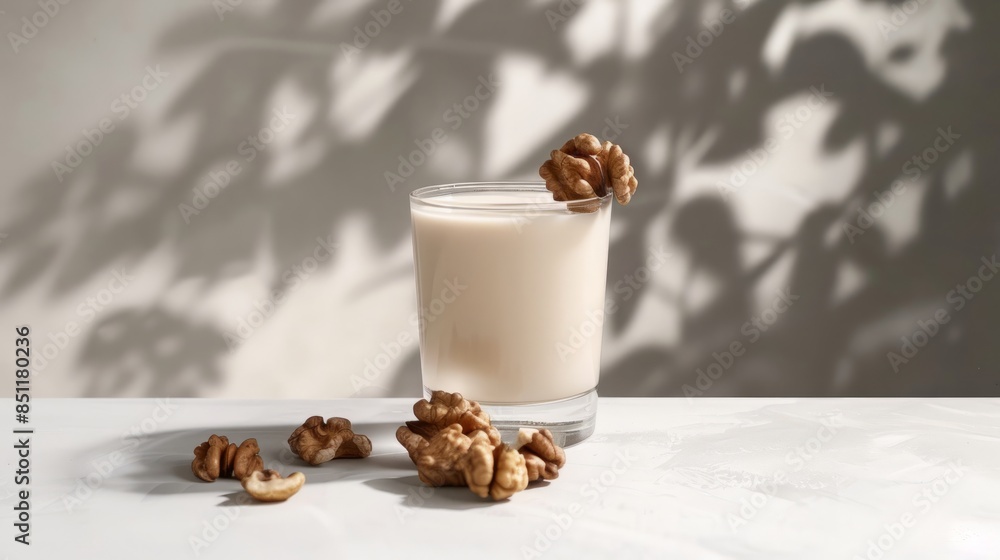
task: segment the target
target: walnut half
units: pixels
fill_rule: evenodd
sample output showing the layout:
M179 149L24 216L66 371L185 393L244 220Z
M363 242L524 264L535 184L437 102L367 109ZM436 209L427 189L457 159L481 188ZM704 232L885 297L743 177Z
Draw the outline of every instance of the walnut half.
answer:
M529 477L526 467L525 458L516 450L505 444L496 447L494 453L495 472L493 481L490 488L490 496L495 500L505 499L526 488L529 482Z
M526 464L529 481L543 479L548 480L558 478L559 470L565 465L566 459L563 449L556 445L552 433L547 429L535 429L521 428L518 433L516 445L518 450L524 457Z
M227 437L213 434L208 440L194 449L195 458L192 462L192 472L199 478L208 482L212 482L220 477L231 477L241 480L256 470L261 470L263 466L263 461L259 454L260 449L255 438L248 439L238 446L229 442Z
M546 184L546 188L553 193L553 198L558 201L573 201L605 196L610 188L620 204L627 205L637 190L637 181L629 158L618 145L606 141L602 144L595 136L583 132L566 142L560 149L551 151L550 159L545 161L539 170L539 174ZM588 207L582 211L595 211L597 207Z
M370 440L367 436L353 433L351 422L345 418L333 417L324 422L322 416L312 416L291 434L288 440L288 444L293 452L311 465L317 465L338 458L362 458L370 455L372 448Z

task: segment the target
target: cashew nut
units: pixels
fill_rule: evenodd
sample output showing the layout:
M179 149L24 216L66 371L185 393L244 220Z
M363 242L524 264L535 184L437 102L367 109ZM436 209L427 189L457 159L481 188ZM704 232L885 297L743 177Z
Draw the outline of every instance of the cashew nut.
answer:
M268 469L261 471L256 471L243 479L242 484L247 493L259 501L268 502L284 501L298 492L305 482L305 477L301 472L296 472L283 479L277 471Z

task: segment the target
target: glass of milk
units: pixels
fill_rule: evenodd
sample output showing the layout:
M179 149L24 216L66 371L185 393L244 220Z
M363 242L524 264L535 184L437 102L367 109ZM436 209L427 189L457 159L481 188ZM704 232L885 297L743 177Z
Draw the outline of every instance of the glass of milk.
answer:
M612 195L583 201L555 202L542 183L520 183L467 183L424 187L410 194L414 254L420 324L420 351L423 386L426 396L433 390L456 392L483 405L503 434L521 427L549 428L563 446L579 442L594 432L603 327L606 306L605 293Z

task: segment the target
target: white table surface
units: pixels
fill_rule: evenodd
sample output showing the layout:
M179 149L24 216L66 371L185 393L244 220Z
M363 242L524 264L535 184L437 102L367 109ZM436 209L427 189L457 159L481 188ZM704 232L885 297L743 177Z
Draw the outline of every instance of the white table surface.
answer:
M429 489L421 485L408 458L393 436L397 425L411 417L411 399L366 399L325 401L129 400L38 399L32 403L31 547L14 543L14 418L10 418L2 485L3 553L10 558L596 558L928 558L1000 558L1000 399L601 399L596 435L567 451L568 462L556 481L529 489L500 504L480 499L463 488ZM247 504L238 481L201 482L189 469L193 448L215 431L237 441L256 436L267 467L306 473L307 481L300 493L284 504ZM312 468L288 454L286 439L294 427L313 414L348 417L373 440L373 456L362 460L339 460ZM12 399L3 399L5 410L14 411Z

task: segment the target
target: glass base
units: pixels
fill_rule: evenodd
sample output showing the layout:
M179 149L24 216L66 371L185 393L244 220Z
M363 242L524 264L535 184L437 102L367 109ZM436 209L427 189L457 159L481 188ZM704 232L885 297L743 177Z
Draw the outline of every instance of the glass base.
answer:
M490 415L493 425L499 430L504 441L510 443L514 442L519 428L546 428L552 432L555 443L563 448L581 442L593 434L595 428L598 397L596 388L587 392L568 398L555 401L539 402L520 404L479 402L483 409ZM425 398L430 398L431 391L425 385L424 392Z

